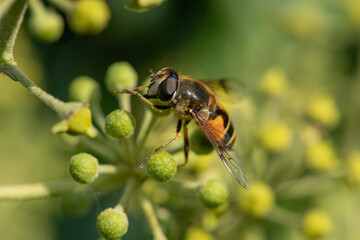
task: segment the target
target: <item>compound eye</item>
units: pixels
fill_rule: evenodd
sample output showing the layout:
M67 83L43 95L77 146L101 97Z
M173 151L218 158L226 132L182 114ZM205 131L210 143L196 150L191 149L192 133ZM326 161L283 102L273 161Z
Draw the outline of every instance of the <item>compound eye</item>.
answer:
M171 75L171 76L161 82L158 88L158 95L159 99L163 101L167 101L171 100L177 89L178 84L178 80L176 75Z

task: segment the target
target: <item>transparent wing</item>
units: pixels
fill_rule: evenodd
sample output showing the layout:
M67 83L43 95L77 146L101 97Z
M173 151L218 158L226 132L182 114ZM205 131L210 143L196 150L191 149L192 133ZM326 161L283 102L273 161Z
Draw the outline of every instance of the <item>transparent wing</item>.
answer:
M241 80L233 78L221 78L223 79L209 80L204 80L206 79L199 80L207 86L217 95L218 95L221 101L227 101L231 102L235 99L233 98L240 100L248 96L249 96L250 88L248 84Z
M236 151L232 149L225 146L222 140L225 137L223 132L219 132L217 127L212 125L218 123L211 123L198 113L192 112L194 119L197 123L200 128L204 133L212 144L216 151L228 170L239 184L246 189L250 189L242 162L239 156Z

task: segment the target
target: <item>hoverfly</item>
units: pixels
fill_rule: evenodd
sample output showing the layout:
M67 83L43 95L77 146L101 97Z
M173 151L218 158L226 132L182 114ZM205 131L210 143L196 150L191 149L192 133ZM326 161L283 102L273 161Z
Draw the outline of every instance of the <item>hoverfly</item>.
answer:
M187 124L193 119L209 140L228 170L240 185L249 190L249 186L247 179L242 163L239 156L233 148L235 141L235 132L229 116L219 103L210 84L205 83L184 75L179 74L174 70L170 68L164 68L155 74L151 74L151 81L149 86L142 86L132 90L124 90L115 92L122 94L133 94L137 96L152 107L156 109L163 110L173 108L178 119L175 136L159 147L143 161L140 167L143 167L149 157L179 137L181 128L183 126L185 160L183 164L179 164L178 167L184 166L188 163L189 147ZM149 101L149 99L159 99L164 105L158 105ZM148 88L147 94L143 95L138 92L142 90Z

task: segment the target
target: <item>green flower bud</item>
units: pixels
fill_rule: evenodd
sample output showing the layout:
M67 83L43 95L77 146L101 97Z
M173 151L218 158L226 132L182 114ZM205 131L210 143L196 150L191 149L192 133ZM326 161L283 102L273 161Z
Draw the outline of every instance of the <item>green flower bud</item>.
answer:
M214 150L214 148L204 133L197 129L192 134L190 138L190 142L191 150L197 154L200 155L204 154L208 154Z
M305 233L307 237L314 239L321 238L327 235L331 232L332 228L332 221L328 214L325 212L317 209L309 211L305 214L303 221L303 228Z
M124 235L127 232L128 228L128 219L126 214L122 211L117 209L109 208L100 213L100 214L97 219L96 225L97 229L101 236L108 240L113 240L118 239Z
M192 239L201 240L214 240L215 238L208 232L201 228L193 226L190 226L186 231L186 233L184 239L187 240L194 240Z
M96 81L90 77L86 76L81 76L76 78L71 82L69 90L69 96L72 101L87 103L99 101L100 99L101 92L100 91L100 87L97 81Z
M107 70L105 78L105 83L109 92L114 93L114 91L118 90L119 91L125 89L132 89L136 87L138 78L137 72L135 70L128 62L116 62L109 66Z
M115 110L106 116L105 121L105 130L108 135L113 137L116 138L126 138L130 136L134 133L135 125L135 120L133 116L128 112L124 110L118 110L120 109L116 110Z
M163 151L161 151L154 154L147 160L146 165L146 169L148 174L154 179L160 182L164 182L169 180L173 177L175 173L177 168L176 163L172 156L168 153Z
M216 179L214 179L208 181L200 187L199 196L201 201L206 207L213 208L217 207L224 203L227 200L228 196L228 191L225 184L224 184L220 181Z
M111 14L110 10L107 4L104 0L79 0L74 3L74 7L72 12L69 16L68 21L70 27L76 34L83 35L96 35L102 32L108 24Z
M165 0L132 0L124 6L130 10L137 11L137 12L141 12L149 10L150 7L159 5Z
M79 193L75 193L68 195L64 196L61 200L61 209L64 214L68 216L74 216L74 217L78 216L82 216L89 212L91 208L93 201L93 196L88 192L77 192Z
M64 28L64 21L61 15L54 10L50 9L40 9L40 11L34 11L30 16L29 23L28 27L30 32L33 36L39 40L47 43L51 43L57 41L61 36L63 32Z
M72 177L75 181L83 184L87 184L93 182L98 176L98 161L96 158L89 154L85 153L80 153L71 157L71 159L69 165L69 172Z

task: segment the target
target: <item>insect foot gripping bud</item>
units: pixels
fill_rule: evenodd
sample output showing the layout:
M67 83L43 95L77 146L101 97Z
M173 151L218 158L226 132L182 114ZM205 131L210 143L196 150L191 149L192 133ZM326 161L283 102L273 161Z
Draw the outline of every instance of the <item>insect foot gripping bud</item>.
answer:
M214 150L214 148L211 144L207 137L199 130L195 130L192 134L190 138L190 142L191 150L197 154L200 155L204 154L208 154Z
M64 21L61 15L54 10L44 8L37 11L33 11L31 15L28 24L29 30L32 35L37 39L43 42L50 43L57 41L61 36L63 32L64 26Z
M332 221L328 214L325 212L320 210L314 209L316 210L311 210L305 214L303 221L303 230L307 237L314 239L322 238L330 233L332 229Z
M218 207L226 201L228 197L228 191L225 184L224 184L220 181L216 179L214 179L208 181L200 187L199 194L200 199L203 204L207 207L212 208Z
M82 35L95 35L99 34L104 30L108 23L111 15L111 13L107 4L105 0L79 0L74 3L74 7L71 13L68 18L69 25L72 30L77 34Z
M135 127L135 120L133 116L128 112L124 110L118 110L115 110L106 116L105 121L105 130L108 135L117 138L121 139L122 138L126 138L130 136L134 133Z
M119 91L125 89L130 89L135 88L136 84L137 84L138 76L136 72L132 66L127 62L116 62L109 66L107 70L105 78L105 83L109 92L114 93L114 91Z
M69 96L72 101L87 103L96 102L100 100L101 93L99 84L95 80L90 77L86 76L81 76L76 78L71 82L69 90Z
M107 240L114 240L118 239L123 236L127 232L128 228L128 219L126 214L122 211L118 209L109 208L100 213L100 214L97 219L96 225L97 229L101 236Z
M96 158L89 154L85 153L80 153L71 157L71 159L69 165L69 172L72 177L75 181L83 184L87 184L93 182L98 176L98 161Z
M175 160L173 158L170 153L165 152L161 151L154 154L147 160L146 164L146 168L147 172L150 176L152 178L160 182L164 182L170 180L174 175L177 169Z

